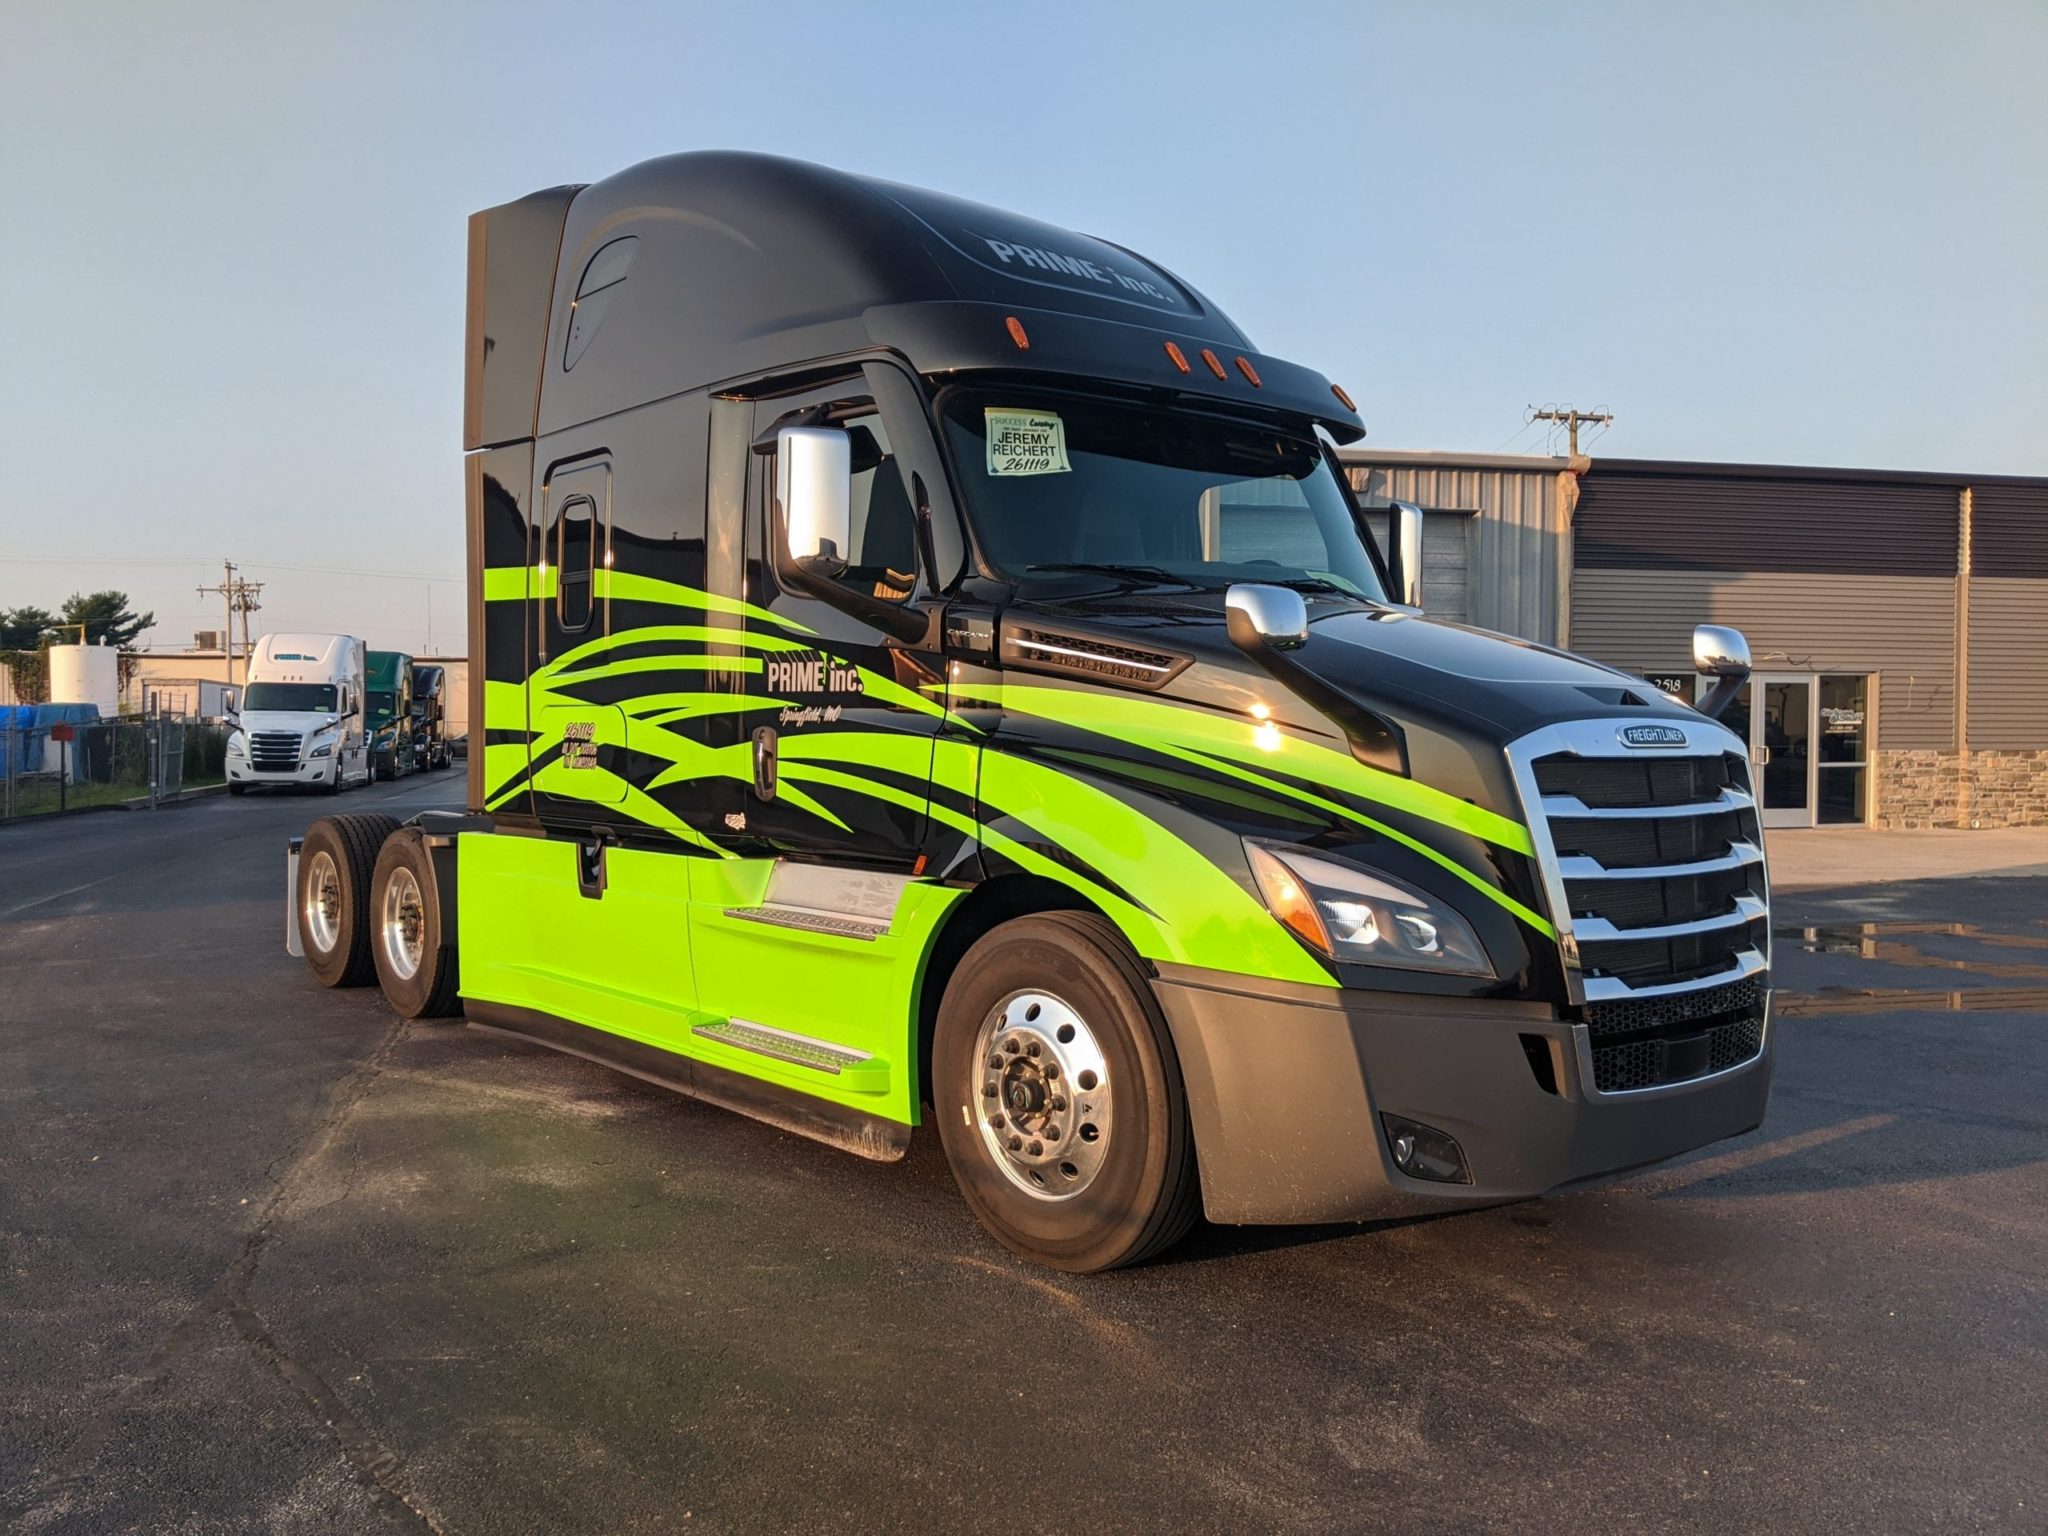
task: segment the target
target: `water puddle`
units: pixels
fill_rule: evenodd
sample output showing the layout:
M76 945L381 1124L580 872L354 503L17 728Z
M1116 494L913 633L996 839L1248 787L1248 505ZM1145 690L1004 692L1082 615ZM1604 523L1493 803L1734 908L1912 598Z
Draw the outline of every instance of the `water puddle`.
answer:
M1901 967L1959 971L1994 981L2048 981L2048 962L2005 961L1936 954L1909 939L1958 938L2001 948L2048 952L2048 937L1988 930L1977 924L1933 921L1871 921L1779 926L1773 930L1778 945L1820 955L1843 955ZM2010 1011L2048 1011L2048 987L1987 986L1958 990L1829 986L1805 993L1777 991L1772 1008L1778 1016L1861 1014L1900 1011L1977 1012Z

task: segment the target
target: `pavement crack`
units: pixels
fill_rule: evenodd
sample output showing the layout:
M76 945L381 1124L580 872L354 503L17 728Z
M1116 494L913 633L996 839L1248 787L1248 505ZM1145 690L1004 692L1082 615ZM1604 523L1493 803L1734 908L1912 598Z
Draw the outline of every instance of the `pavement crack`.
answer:
M163 1337L108 1407L99 1414L64 1459L68 1471L0 1507L10 1519L21 1519L67 1500L87 1480L120 1423L144 1392L155 1385L214 1320L225 1318L252 1350L292 1388L335 1440L346 1463L362 1481L378 1511L403 1529L441 1534L444 1528L406 1496L393 1480L402 1458L367 1429L319 1374L286 1351L250 1300L250 1290L266 1249L314 1170L375 1082L406 1032L405 1020L395 1018L380 1042L331 1089L327 1106L294 1151L270 1166L283 1169L232 1261L205 1294Z

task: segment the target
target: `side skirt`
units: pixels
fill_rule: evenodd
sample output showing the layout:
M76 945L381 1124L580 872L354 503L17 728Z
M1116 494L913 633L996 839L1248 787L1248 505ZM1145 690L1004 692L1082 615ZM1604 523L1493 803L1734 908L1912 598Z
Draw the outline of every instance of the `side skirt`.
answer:
M896 1161L907 1155L911 1126L818 1099L532 1008L466 999L464 1013L472 1026L547 1046L873 1161Z

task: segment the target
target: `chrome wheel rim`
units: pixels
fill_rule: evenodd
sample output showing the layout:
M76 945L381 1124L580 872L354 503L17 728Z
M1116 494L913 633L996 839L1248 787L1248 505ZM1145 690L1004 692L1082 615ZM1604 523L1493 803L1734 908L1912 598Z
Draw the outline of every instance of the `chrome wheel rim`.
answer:
M1095 1179L1105 1162L1113 1128L1113 1086L1101 1045L1076 1009L1052 993L1029 989L1011 994L989 1012L978 1034L970 1093L982 1142L995 1166L1021 1191L1040 1200L1059 1201L1078 1197Z
M384 888L379 925L380 943L387 966L399 978L409 980L417 974L423 958L424 940L424 905L419 885L411 870L401 865L394 869Z
M337 865L329 853L321 851L314 854L308 866L302 910L302 926L315 948L324 953L332 951L338 943L341 924L341 881Z

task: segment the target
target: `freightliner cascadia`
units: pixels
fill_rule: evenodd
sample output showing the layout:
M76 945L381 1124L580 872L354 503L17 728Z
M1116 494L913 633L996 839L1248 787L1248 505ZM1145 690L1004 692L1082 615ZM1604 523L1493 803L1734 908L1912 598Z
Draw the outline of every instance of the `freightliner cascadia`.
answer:
M1189 283L1132 250L955 198L760 155L700 152L647 161L597 184L542 191L470 219L466 423L472 742L466 815L321 820L298 852L293 910L312 969L327 984L378 982L405 1016L453 1014L594 1059L876 1159L901 1157L916 1127L935 1128L974 1215L1015 1252L1064 1270L1099 1271L1161 1252L1201 1213L1220 1223L1339 1222L1498 1203L1675 1155L1759 1125L1770 1082L1767 877L1743 743L1711 718L1748 666L1740 635L1703 627L1697 665L1716 680L1698 711L1608 667L1419 612L1419 510L1397 506L1388 552L1377 549L1333 452L1365 430L1343 389L1256 346Z

